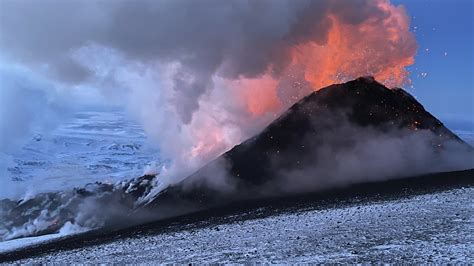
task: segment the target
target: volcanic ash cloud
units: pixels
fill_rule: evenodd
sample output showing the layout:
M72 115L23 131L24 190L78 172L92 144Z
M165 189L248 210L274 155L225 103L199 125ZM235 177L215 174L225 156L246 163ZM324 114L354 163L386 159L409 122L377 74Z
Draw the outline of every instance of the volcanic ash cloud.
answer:
M409 19L403 7L392 5L388 0L320 1L290 0L264 1L146 1L67 1L4 1L0 10L0 47L3 52L3 61L19 65L45 77L55 84L81 91L100 90L107 104L124 105L141 122L148 135L161 149L165 157L172 159L174 165L160 171L174 180L179 176L185 176L226 150L260 130L290 105L309 93L329 84L341 82L360 76L371 75L388 86L399 86L408 81L406 67L412 64L416 50L416 42L409 28Z

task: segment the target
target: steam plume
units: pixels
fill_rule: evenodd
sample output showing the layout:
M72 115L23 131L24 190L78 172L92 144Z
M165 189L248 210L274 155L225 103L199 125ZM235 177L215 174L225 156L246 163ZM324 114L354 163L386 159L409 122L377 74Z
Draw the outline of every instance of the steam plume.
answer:
M390 4L389 0L315 1L308 0L220 1L215 0L193 1L178 0L172 1L56 1L52 0L26 1L2 1L0 11L0 48L4 52L2 61L19 63L57 83L72 87L82 86L99 90L107 100L123 104L141 121L146 132L161 148L165 156L173 159L174 166L161 170L174 181L176 176L184 176L204 163L260 129L287 107L311 91L335 82L341 82L363 75L372 75L389 86L399 86L407 82L406 66L412 65L417 43L409 30L409 20L403 7Z

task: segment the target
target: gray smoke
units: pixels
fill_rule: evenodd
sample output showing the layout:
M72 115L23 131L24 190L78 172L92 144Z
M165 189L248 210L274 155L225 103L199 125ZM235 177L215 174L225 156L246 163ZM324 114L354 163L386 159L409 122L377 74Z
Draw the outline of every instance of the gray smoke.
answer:
M416 52L416 43L408 28L409 20L403 8L392 6L388 0L354 0L341 2L336 0L309 0L217 1L162 0L114 1L5 0L0 2L0 48L2 52L0 59L6 65L19 65L59 87L84 91L99 91L103 98L99 100L102 104L117 104L125 107L140 121L148 136L160 149L165 159L171 159L173 164L170 168L158 170L169 183L177 182L226 150L260 130L288 106L314 89L305 78L304 68L289 67L293 57L293 49L301 45L327 46L330 32L336 22L355 27L365 22L373 29L368 36L362 36L361 40L369 40L369 48L362 50L362 57L346 63L370 62L374 69L363 70L365 75L406 61ZM274 81L278 92L276 98L280 105L255 115L249 112L249 100L257 104L266 101L273 88L262 88L261 80ZM346 78L354 78L362 73L345 73ZM360 44L357 38L348 38L349 44ZM391 38L392 31L401 32L399 38ZM252 93L256 91L263 91L257 99ZM36 119L48 124L47 119ZM76 99L69 98L68 104Z
M89 82L100 77L99 71L73 55L80 49L88 46L105 47L122 56L129 62L138 62L148 67L155 64L178 63L180 67L173 76L174 98L181 121L189 124L193 114L199 107L199 98L214 87L212 76L217 72L224 78L257 78L271 68L274 75L278 75L288 64L290 60L288 48L301 43L314 42L322 45L327 42L327 35L332 25L329 15L334 16L345 23L356 25L367 20L381 20L389 15L379 5L379 1L358 0L346 1L323 0L319 1L304 0L224 1L211 0L197 1L178 0L174 1L153 1L149 0L129 1L59 1L55 0L17 1L6 0L1 2L0 15L0 45L5 59L19 62L62 82L70 83Z

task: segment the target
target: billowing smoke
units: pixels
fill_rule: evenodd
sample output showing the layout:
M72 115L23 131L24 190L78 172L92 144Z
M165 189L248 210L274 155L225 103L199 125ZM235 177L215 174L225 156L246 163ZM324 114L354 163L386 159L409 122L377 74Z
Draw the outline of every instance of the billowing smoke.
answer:
M26 72L19 69L8 69L2 66L0 69L0 76L1 84L0 99L1 113L0 120L0 151L12 151L22 143L29 134L40 127L49 126L39 121L45 121L45 117L50 117L49 122L53 121L55 116L59 113L51 98L52 89L47 87L52 85L37 78L33 78Z
M262 128L287 107L308 93L323 86L364 75L372 75L389 86L401 85L408 81L405 67L412 65L417 43L409 30L409 20L403 7L390 4L389 0L315 1L310 0L222 1L213 0L195 1L178 0L174 1L57 1L53 0L31 1L7 1L0 3L0 47L4 62L15 62L65 87L84 87L99 90L107 101L124 105L140 120L147 134L160 147L165 157L172 159L173 165L159 171L170 179L166 182L175 182L211 159Z
M38 132L46 131L53 127L67 115L61 106L56 103L54 98L56 94L52 85L38 77L21 68L8 68L0 65L0 175L2 179L2 185L0 189L0 198L7 194L24 193L21 188L15 188L15 182L7 178L8 176L7 169L12 160L10 155L18 151L21 146L34 134Z

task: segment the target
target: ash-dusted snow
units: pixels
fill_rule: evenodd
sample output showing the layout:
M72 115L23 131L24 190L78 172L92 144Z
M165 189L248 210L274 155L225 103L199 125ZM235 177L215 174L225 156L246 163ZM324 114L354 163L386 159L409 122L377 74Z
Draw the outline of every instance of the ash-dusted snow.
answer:
M164 233L139 232L132 237L122 238L111 242L72 250L60 251L19 261L19 263L54 262L68 263L79 262L89 262L93 263L108 262L143 263L152 262L173 263L203 262L207 263L220 262L264 262L277 263L300 262L334 262L340 263L367 262L454 263L474 263L474 188L470 187L409 198L371 203L359 203L346 207L337 207L320 210L313 208L308 208L250 220L242 220L235 216L235 221L204 226L177 226ZM260 209L254 212L265 211Z

